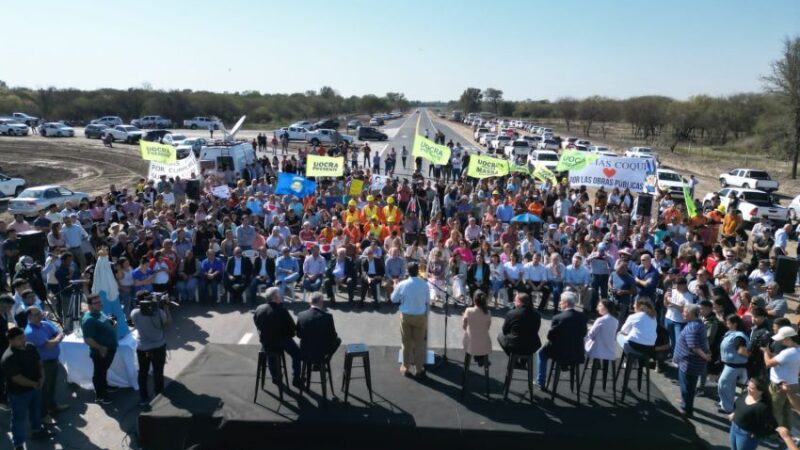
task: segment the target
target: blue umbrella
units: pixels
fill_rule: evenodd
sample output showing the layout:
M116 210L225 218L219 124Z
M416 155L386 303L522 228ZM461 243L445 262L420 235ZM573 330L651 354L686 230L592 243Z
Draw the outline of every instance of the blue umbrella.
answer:
M532 223L540 223L544 221L541 218L533 214L529 213L525 213L516 216L512 218L511 222Z

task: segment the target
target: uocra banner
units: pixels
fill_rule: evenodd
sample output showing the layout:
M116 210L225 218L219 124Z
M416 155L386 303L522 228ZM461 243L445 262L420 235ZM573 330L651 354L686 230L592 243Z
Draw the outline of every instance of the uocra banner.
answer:
M656 171L656 164L653 159L645 158L631 158L602 156L581 169L569 171L569 181L571 185L585 185L591 187L604 187L609 190L616 187L621 190L628 189L632 192L646 192L646 180L650 177L655 177Z

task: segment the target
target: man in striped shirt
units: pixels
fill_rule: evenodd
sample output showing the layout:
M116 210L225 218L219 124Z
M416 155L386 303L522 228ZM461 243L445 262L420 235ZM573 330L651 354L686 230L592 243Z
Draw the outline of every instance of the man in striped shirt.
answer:
M687 322L680 334L675 347L674 361L678 366L679 371L678 376L681 395L681 413L687 417L692 417L693 413L694 399L699 377L705 373L707 363L711 358L705 328L699 317L699 306L694 304L685 304L683 311L683 317Z

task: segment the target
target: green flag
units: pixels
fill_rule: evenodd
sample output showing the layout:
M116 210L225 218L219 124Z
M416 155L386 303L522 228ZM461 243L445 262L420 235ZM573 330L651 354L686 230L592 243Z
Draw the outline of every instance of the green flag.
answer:
M444 145L437 144L421 135L416 134L412 150L412 157L421 157L435 164L445 165L449 164L450 156L450 148Z
M533 173L533 177L542 181L548 181L552 185L557 185L557 180L553 172L546 167L543 162L537 162L534 169Z
M509 163L510 167L510 171L516 173L523 173L527 175L530 175L530 169L525 165L518 165L514 163Z
M599 158L599 155L587 152L572 150L563 150L558 165L555 167L556 171L576 171L584 168Z
M683 185L683 194L686 206L687 212L690 218L694 218L697 214L696 206L694 200L691 195L688 188L684 180Z
M509 164L506 160L485 156L475 155L471 155L468 168L467 175L474 178L486 178L491 177L504 176L509 173Z

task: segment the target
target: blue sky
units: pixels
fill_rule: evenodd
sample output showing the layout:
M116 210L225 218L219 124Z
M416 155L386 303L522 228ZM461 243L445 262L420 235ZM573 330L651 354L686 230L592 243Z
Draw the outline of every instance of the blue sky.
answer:
M653 94L684 98L697 94L722 95L763 89L759 76L769 73L769 62L779 57L784 37L800 35L800 0L743 1L737 0L607 1L581 0L492 2L471 0L335 1L164 1L138 0L130 3L39 0L34 8L5 8L0 21L10 45L3 45L0 78L12 86L97 88L102 87L127 88L149 83L156 89L198 89L220 91L300 92L329 84L345 96L398 91L415 100L447 100L457 98L466 86L499 88L512 100L604 95L617 98Z

